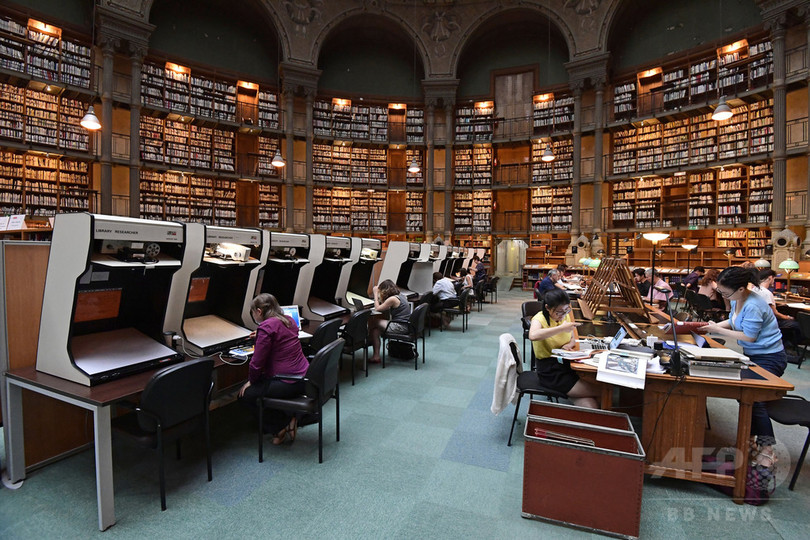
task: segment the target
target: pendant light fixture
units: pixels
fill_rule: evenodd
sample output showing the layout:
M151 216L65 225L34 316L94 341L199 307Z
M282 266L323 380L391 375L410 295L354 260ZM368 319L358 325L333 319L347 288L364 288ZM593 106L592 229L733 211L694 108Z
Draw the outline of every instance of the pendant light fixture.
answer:
M727 120L733 116L731 108L727 105L726 101L725 96L722 96L717 107L715 109L712 114L712 120L717 121L722 121Z
M713 112L711 118L715 121L724 121L729 119L733 116L733 112L726 102L725 96L721 96L718 105ZM723 15L722 0L719 0L719 16L721 31L721 40L724 32L723 23ZM718 86L718 92L719 90L719 84Z
M271 162L272 166L277 167L275 168L280 168L285 167L286 163L280 152L280 148L277 148L276 152Z
M550 34L551 30L550 17L550 12L547 17L547 64L546 68L548 73L550 74L550 61L551 63L550 54L551 43ZM551 140L550 138L542 154L541 159L544 162L549 163L555 160L555 156L551 146Z
M80 121L80 125L89 131L96 131L101 129L101 124L94 111L93 105L91 103L86 113ZM95 45L95 3L94 3L92 15L91 38L91 47Z
M550 162L554 161L555 157L550 142L548 142L543 152L541 158L542 162Z
M87 112L81 120L80 123L81 126L90 131L96 131L102 127L98 118L95 114L93 105L90 105Z
M408 168L408 172L411 173L418 173L422 170L418 163L415 154Z

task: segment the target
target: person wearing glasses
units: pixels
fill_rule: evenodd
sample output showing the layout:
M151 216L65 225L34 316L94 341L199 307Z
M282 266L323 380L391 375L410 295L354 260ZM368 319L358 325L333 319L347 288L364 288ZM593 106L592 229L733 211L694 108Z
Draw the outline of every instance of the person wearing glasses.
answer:
M559 362L552 356L551 349L560 349L572 350L576 348L578 334L576 328L580 324L575 322L572 314L569 296L565 291L558 289L551 289L544 295L544 308L532 318L529 335L532 345L540 384L548 388L565 394L575 405L592 408L598 408L597 398L599 391L592 385L581 380L567 362Z
M302 349L298 335L299 329L293 319L282 311L277 300L271 293L261 293L254 298L251 305L251 314L254 320L258 324L253 355L249 363L248 380L240 389L238 395L239 400L258 415L257 400L262 397L290 398L302 395L305 390L305 383L302 379L306 373L309 365ZM297 428L297 418L283 411L270 409L263 416L263 432L274 434L273 444L278 445L288 438L294 442ZM296 379L284 379L285 374Z
M714 333L736 339L746 356L760 367L778 376L783 375L787 362L786 355L782 341L782 335L772 310L763 297L749 289L749 284L759 286L759 280L756 270L733 266L723 270L718 277L717 293L729 301L731 307L729 319L718 323L711 322L703 329L708 333ZM756 464L765 467L771 467L775 461L773 446L776 442L772 425L764 402L758 402L753 404L751 433L757 446L757 452L754 458Z

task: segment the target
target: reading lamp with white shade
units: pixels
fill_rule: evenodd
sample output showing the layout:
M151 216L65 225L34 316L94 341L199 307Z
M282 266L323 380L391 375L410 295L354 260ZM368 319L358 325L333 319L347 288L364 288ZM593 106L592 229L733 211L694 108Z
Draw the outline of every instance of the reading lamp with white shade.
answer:
M698 244L685 243L680 246L687 251L687 271L689 271L691 267L690 261L691 251L698 247Z
M754 262L755 267L760 269L769 268L771 267L771 263L767 259L761 258Z
M787 287L786 294L790 294L790 285L791 275L794 271L799 269L799 265L798 262L790 258L783 260L779 265L779 268L787 271Z
M660 241L664 240L670 236L669 233L644 232L642 236L653 243L652 270L650 293L650 303L653 304L653 295L656 276L655 267L655 258L656 252L655 245Z

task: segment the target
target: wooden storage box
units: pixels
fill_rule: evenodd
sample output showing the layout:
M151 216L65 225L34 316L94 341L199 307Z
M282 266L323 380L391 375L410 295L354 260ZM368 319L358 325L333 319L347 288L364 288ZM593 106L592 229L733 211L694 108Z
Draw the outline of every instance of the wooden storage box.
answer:
M626 415L560 405L543 409L543 417L530 415L527 419L525 430L523 497L522 516L551 522L625 538L637 538L639 534L645 452ZM559 439L558 435L578 437L592 441L594 446ZM576 421L553 418L552 414L562 417L577 418ZM624 426L624 428L604 427L601 423Z
M532 400L529 404L528 415L590 425L597 425L601 427L633 432L634 429L627 414L551 402L546 401Z

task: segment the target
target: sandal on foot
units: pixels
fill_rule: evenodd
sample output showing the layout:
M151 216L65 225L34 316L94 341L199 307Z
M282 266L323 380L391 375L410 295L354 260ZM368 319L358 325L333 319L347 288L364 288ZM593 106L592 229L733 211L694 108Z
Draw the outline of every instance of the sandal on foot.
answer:
M289 436L291 444L295 439L296 437L298 424L297 417L293 416L289 424L285 430L286 435Z
M289 434L287 426L280 431L278 433L273 439L272 442L273 445L278 445L282 444Z
M754 459L754 464L767 468L772 468L776 464L777 460L775 453L758 452Z

